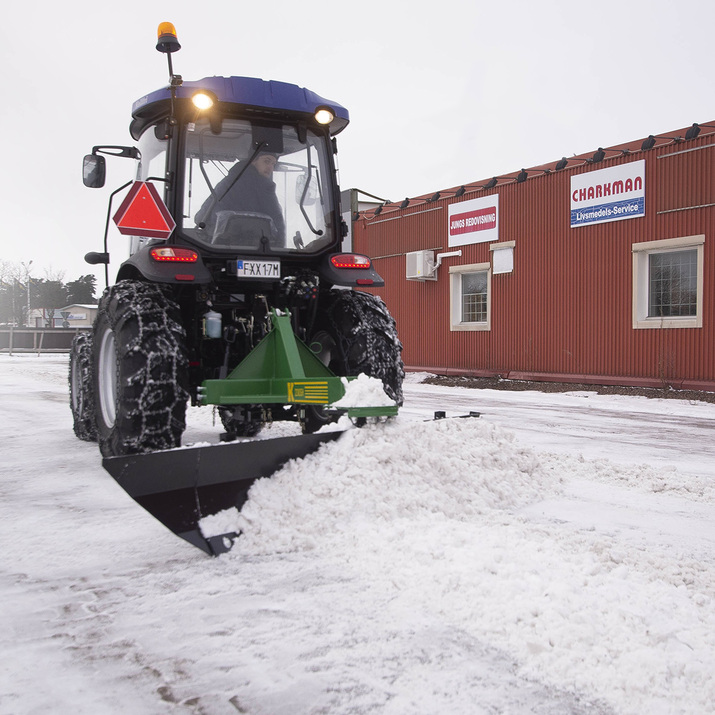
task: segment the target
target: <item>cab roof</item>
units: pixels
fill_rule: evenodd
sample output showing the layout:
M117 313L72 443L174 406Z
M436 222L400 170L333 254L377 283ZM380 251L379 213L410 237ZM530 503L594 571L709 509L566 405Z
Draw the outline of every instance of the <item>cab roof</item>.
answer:
M317 109L324 107L331 108L335 117L328 127L332 136L344 129L349 122L348 110L336 102L326 99L307 89L288 83L244 77L220 77L214 76L195 81L185 81L175 89L177 100L190 99L197 91L202 90L213 93L220 103L229 103L249 108L253 108L293 112L313 115ZM132 123L130 129L132 135L136 140L147 125L161 117L171 100L171 90L168 86L141 97L132 106Z

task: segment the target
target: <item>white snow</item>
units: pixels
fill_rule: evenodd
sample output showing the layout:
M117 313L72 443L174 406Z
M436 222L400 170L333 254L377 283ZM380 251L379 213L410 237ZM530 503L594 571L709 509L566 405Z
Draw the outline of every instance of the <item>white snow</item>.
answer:
M330 406L336 408L394 406L395 402L386 393L383 386L382 381L362 373L353 380L341 379L345 389L345 393L342 398Z
M132 502L102 468L96 446L74 439L66 391L67 356L0 355L0 534L3 546L0 587L0 713L249 713L259 715L318 713L452 714L497 713L708 713L715 702L715 439L715 404L598 395L591 393L544 394L432 387L409 375L400 417L386 424L351 430L304 460L291 462L272 478L257 482L243 511L228 518L244 532L230 553L212 560L170 533ZM215 442L221 429L206 409L190 411L186 442ZM426 421L434 410L446 410L454 419ZM281 436L288 427L278 424L264 436ZM455 418L472 410L481 411L481 418Z

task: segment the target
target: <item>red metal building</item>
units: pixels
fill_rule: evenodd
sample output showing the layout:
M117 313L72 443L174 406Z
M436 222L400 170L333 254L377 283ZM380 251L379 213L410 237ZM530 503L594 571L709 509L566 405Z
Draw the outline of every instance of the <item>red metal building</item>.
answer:
M715 139L715 124L698 126L594 152L362 212L352 218L353 248L371 256L387 285L378 290L396 319L407 369L439 373L541 380L715 390Z

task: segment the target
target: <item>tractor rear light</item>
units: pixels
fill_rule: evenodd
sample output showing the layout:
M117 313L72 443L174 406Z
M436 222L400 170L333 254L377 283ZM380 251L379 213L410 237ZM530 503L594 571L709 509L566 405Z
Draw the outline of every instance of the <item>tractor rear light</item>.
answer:
M331 257L331 263L335 268L346 269L369 269L371 266L371 260L366 256L358 254L338 254Z
M198 260L198 253L192 249L168 246L153 248L150 253L152 259L159 262L188 263L196 263Z

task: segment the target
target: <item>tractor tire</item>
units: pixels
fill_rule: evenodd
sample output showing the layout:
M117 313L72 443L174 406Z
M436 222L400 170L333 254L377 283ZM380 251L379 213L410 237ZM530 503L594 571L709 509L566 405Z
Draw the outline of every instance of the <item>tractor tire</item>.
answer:
M181 324L179 308L164 292L160 286L133 280L124 280L105 290L100 302L93 335L93 376L97 433L101 454L106 457L149 452L179 447L185 426L186 403L189 395L188 364L185 343L185 331Z
M69 380L70 404L73 420L73 427L75 435L81 440L91 442L97 442L97 434L95 422L95 410L92 377L92 334L88 332L78 332L72 342L70 353Z
M404 377L404 368L401 356L402 345L398 338L395 323L381 298L371 294L350 290L333 289L321 309L310 342L311 347L321 361L338 376L356 376L362 373L382 380L386 394L400 406L403 402L402 384ZM305 410L304 431L313 432L334 419L325 413L322 408L309 406Z

